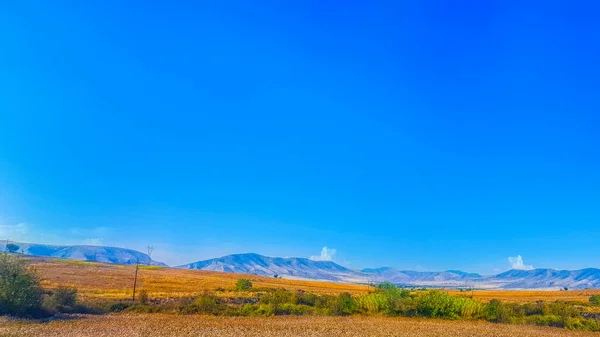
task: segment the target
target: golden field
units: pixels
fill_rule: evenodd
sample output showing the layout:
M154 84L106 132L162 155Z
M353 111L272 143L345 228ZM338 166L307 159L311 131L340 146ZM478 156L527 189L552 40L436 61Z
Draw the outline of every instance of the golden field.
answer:
M301 316L281 316L265 318L182 315L150 314L119 314L100 316L82 316L68 320L57 320L45 323L26 321L12 321L0 317L0 336L7 337L36 336L55 337L97 337L120 336L126 337L167 336L234 336L238 337L255 336L318 336L328 337L345 336L351 337L372 336L422 336L426 337L457 336L530 337L547 336L589 336L589 333L546 327L516 325L494 324L481 321L455 321L431 319L352 316L346 317Z
M138 279L138 289L147 290L151 298L170 298L192 296L206 290L213 291L220 288L226 291L218 293L228 297L238 278L243 277L250 279L256 288L284 288L288 290L303 290L319 294L334 294L342 292L357 294L368 292L368 286L361 285L281 279L252 275L245 275L206 271L144 266L140 268ZM114 265L55 259L35 259L32 265L42 277L42 285L49 289L61 286L68 286L76 288L83 299L122 299L131 297L135 270L135 266ZM460 296L472 296L483 301L499 299L505 302L533 302L541 300L548 301L564 300L569 301L587 301L591 295L600 294L600 290L547 291L539 290L510 291L502 290L476 290L472 292L449 291L450 294Z
M288 290L303 290L319 294L349 292L354 294L368 292L367 285L359 285L283 279L253 275L245 275L217 272L145 266L140 266L138 277L138 290L146 290L152 298L168 298L193 296L206 290L213 291L220 288L226 291L220 293L227 297L229 291L233 290L235 282L242 277L246 278L252 281L254 288L284 288ZM62 285L77 288L80 298L87 299L122 299L131 297L135 272L135 266L114 265L57 259L35 259L32 263L33 267L42 278L42 286L48 289L52 289Z

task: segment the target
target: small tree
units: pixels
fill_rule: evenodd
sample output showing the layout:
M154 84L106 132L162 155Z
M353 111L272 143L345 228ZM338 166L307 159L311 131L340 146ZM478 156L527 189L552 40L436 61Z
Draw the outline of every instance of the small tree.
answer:
M0 315L4 315L25 316L34 314L40 308L42 299L42 292L39 278L33 271L29 269L25 261L16 258L5 254L0 254Z
M251 289L252 287L252 282L246 279L240 278L242 279L238 279L235 285L235 291L246 291Z
M58 287L53 293L49 300L52 307L60 311L67 310L74 307L77 301L77 290L73 288L65 287Z
M589 302L594 305L599 306L600 306L600 295L594 295L589 298Z
M377 288L385 291L386 290L392 290L397 288L395 285L388 281L386 281L377 285Z
M6 246L7 251L11 253L16 253L19 249L20 247L17 245L12 243L8 243Z

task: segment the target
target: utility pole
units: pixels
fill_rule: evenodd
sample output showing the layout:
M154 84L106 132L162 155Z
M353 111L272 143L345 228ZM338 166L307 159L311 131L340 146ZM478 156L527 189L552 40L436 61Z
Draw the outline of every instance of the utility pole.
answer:
M136 263L135 276L134 280L133 295L132 300L135 301L135 296L136 292L137 282L139 267L139 258Z

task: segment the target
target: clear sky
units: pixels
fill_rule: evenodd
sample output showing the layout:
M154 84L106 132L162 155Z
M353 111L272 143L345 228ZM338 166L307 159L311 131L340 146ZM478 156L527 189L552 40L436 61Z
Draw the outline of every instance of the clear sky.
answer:
M389 266L405 269L432 270L457 269L485 273L507 270L520 254L524 265L571 269L600 266L600 5L599 1L159 1L0 1L0 238L47 243L115 245L143 250L148 244L156 247L154 258L174 265L233 253L254 252L272 256L313 256L326 246L337 250L332 259L353 268Z

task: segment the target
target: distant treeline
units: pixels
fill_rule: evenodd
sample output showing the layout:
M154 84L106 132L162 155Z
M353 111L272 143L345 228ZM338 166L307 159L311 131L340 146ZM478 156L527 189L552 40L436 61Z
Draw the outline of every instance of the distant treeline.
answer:
M440 290L420 291L415 292L399 288L390 283L382 283L366 294L356 295L345 293L334 295L320 295L302 291L289 291L284 289L254 288L249 280L239 279L234 289L240 296L219 296L219 291L213 292L204 291L195 297L166 300L154 299L144 290L140 291L136 300L82 302L77 299L77 290L69 288L59 288L52 291L43 291L36 274L21 260L6 254L0 254L0 314L34 318L59 313L76 313L103 314L113 312L200 314L227 316L323 315L342 316L358 314L412 317L427 317L448 319L483 320L491 322L517 324L531 324L589 331L600 331L600 319L594 312L593 307L600 306L600 296L592 296L589 302L541 301L526 304L504 303L498 300L483 302L467 296L452 296Z

